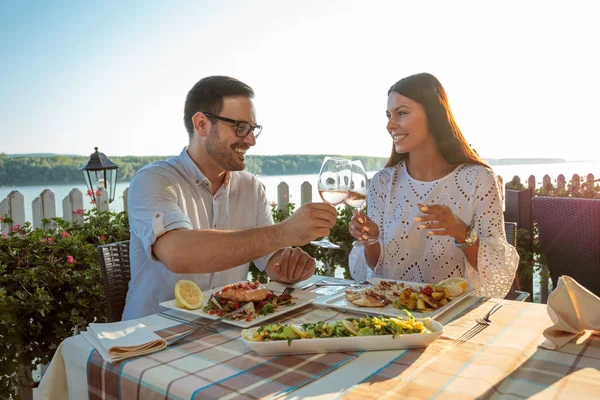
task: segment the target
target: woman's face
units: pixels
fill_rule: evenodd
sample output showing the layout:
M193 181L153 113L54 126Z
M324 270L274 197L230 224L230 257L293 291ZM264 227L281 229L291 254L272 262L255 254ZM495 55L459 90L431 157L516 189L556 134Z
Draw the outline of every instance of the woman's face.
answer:
M413 151L422 147L426 148L432 145L435 149L435 141L428 128L427 117L425 110L420 104L396 92L392 91L388 98L386 114L388 118L387 129L393 140L396 153L407 153Z

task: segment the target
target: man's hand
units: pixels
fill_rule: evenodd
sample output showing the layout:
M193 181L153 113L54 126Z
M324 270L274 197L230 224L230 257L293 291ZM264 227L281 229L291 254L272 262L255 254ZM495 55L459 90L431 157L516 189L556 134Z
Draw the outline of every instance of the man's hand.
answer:
M327 237L330 233L330 229L335 225L337 218L337 212L334 207L326 203L307 203L294 212L287 220L280 223L283 230L282 234L290 241L292 246L301 246L319 237Z
M273 256L274 259L279 256L279 260L275 260L271 268L267 268L268 275L273 279L286 283L292 283L308 279L315 273L315 260L300 248L296 247L297 248L285 248L279 253Z

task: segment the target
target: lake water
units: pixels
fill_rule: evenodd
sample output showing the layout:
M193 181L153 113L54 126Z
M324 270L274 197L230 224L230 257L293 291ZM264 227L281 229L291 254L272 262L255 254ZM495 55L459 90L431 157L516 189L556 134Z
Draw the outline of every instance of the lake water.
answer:
M528 164L493 166L494 171L506 182L516 175L525 183L530 175L535 175L539 186L544 175L549 175L554 181L559 174L565 175L567 182L575 172L583 177L592 172L596 178L600 178L600 161L588 161L584 162L572 162L552 164ZM300 203L300 189L303 182L307 181L313 185L313 201L321 201L316 188L318 173L313 174L295 175L260 176L259 178L266 188L268 200L277 202L277 187L281 182L285 182L289 185L290 201L296 203ZM24 195L25 203L26 220L31 221L31 203L45 188L54 191L56 202L57 216L62 216L62 201L73 188L77 188L85 194L87 189L82 179L81 185L50 185L10 187L0 187L0 199L4 199L12 190L17 190ZM129 186L128 182L117 183L117 198L111 205L111 210L118 211L123 211L123 202L122 193ZM372 171L367 174L372 177L376 171ZM87 203L86 208L92 205Z

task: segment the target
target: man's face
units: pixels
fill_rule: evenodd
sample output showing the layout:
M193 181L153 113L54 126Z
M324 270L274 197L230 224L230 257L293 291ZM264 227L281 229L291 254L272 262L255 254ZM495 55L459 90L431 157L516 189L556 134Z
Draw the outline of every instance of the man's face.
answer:
M217 120L212 124L205 142L207 152L212 159L225 171L237 171L245 169L245 154L248 149L256 143L253 131L244 138L238 137L235 132L237 128L232 123ZM251 124L256 124L255 111L252 101L246 97L228 97L223 100L223 107L219 116L235 120L247 122Z

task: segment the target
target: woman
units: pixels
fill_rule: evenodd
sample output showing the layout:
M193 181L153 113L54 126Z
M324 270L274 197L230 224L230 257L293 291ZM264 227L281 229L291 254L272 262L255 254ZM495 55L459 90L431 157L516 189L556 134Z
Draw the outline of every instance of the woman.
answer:
M404 78L393 85L389 91L386 114L388 118L387 129L393 140L392 153L385 167L372 178L368 200L368 215L355 213L348 229L355 239L379 238L374 244L354 248L350 255L350 270L355 280L362 280L375 276L407 281L435 283L447 278L461 276L468 279L480 296L504 297L512 285L519 258L515 249L506 241L500 188L493 172L468 145L453 117L446 94L440 82L432 74L422 73Z

